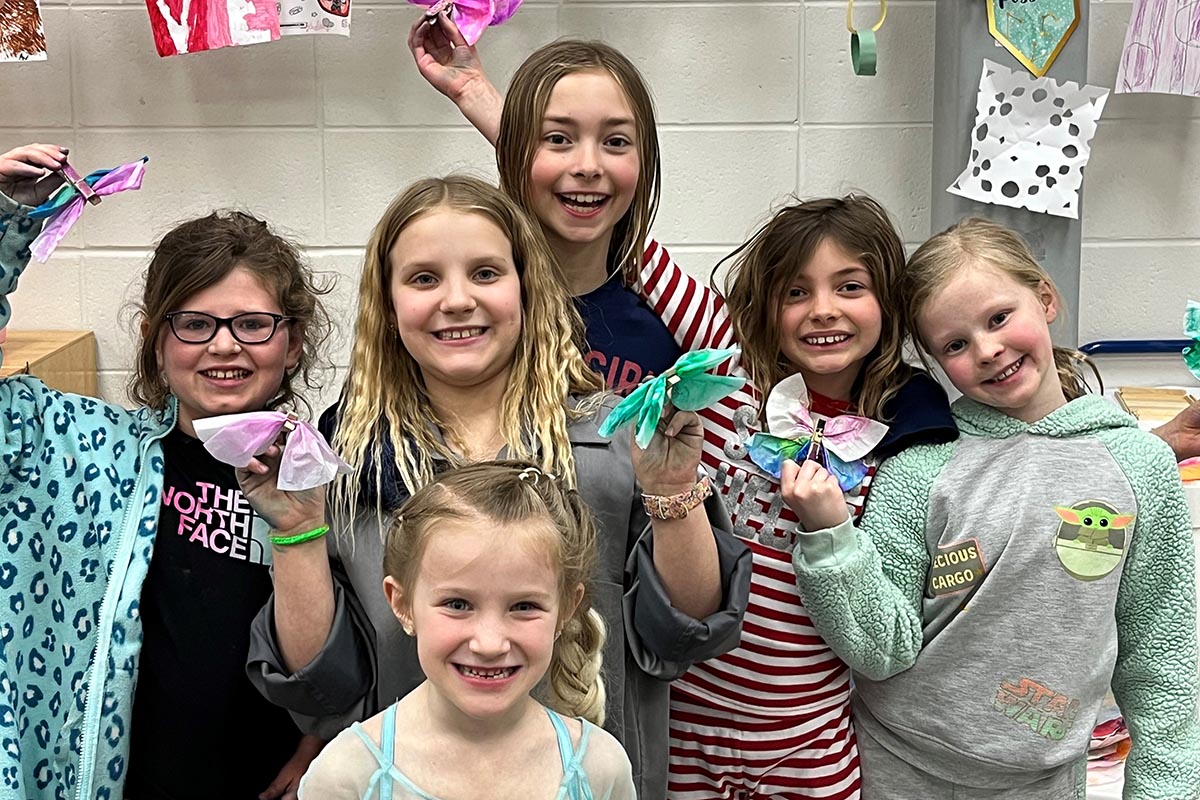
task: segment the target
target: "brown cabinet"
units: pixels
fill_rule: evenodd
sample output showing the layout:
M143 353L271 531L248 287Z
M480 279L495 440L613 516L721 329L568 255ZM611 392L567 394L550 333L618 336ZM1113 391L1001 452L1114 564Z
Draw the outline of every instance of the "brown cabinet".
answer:
M94 334L89 331L22 331L8 330L6 340L0 347L4 360L0 368L0 378L25 373L38 377L51 387L60 391L91 396L98 396L98 386L96 352L97 346Z

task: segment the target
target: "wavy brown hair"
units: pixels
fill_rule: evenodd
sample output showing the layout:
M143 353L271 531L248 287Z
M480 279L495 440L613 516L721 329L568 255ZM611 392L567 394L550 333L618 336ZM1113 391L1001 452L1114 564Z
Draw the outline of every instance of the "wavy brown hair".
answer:
M439 418L428 395L420 366L395 332L391 288L392 267L389 255L401 233L418 218L441 209L478 214L495 224L510 242L521 286L522 324L507 388L498 412L505 441L515 457L536 462L574 486L574 464L567 431L568 422L594 412L594 404L571 405L570 397L592 395L604 388L598 375L587 366L582 357L583 325L565 290L555 260L538 227L510 198L493 186L470 176L420 179L394 199L376 225L367 244L358 297L358 311L346 385L338 407L339 420L333 444L356 472L338 479L333 488L334 508L349 512L357 507L361 471L370 448L376 485L382 485L382 469L397 469L403 485L412 492L433 480L435 455L455 465L461 461L445 440L461 445L461 440L450 420ZM396 462L383 463L385 436L395 444Z
M917 321L921 311L933 296L955 275L968 268L993 270L1006 275L1036 294L1044 287L1049 289L1061 309L1061 297L1051 278L1033 256L1025 240L1014 231L1002 225L982 218L974 217L964 219L926 241L910 258L901 276L900 289L907 326L920 347L919 354L928 366L926 355L933 355L920 333ZM1072 348L1053 346L1055 367L1067 401L1088 393L1084 367L1090 368L1102 385L1097 367L1086 355Z
M904 246L886 210L875 199L859 193L842 197L797 201L780 209L742 245L717 265L712 274L713 288L717 289L717 272L726 261L733 261L725 278L723 291L742 351L742 359L754 385L765 398L779 381L797 371L780 353L780 310L786 292L823 242L829 239L866 267L870 275L872 292L880 303L882 323L880 340L867 356L855 383L854 398L859 414L883 420L883 408L912 373L903 358L905 331L901 314L897 312L896 278L904 264Z
M626 286L637 286L642 254L659 204L661 171L659 146L653 101L646 83L634 65L615 48L598 41L564 39L547 44L530 55L516 71L506 94L496 146L497 161L501 188L532 214L531 169L540 142L544 116L553 88L565 75L588 70L601 70L609 74L622 89L634 114L640 170L631 207L614 227L608 253L609 272L620 268Z
M332 286L318 284L295 243L273 231L266 222L242 211L220 211L180 224L161 238L146 271L143 298L136 311L143 324L135 367L127 389L134 401L160 410L166 407L171 391L164 379L156 355L156 344L166 328L165 314L183 309L191 296L217 283L239 267L251 272L276 299L283 315L294 318L287 323L293 335L303 337L302 355L295 367L286 371L277 393L265 406L270 409L300 405L309 410L306 401L296 391L297 382L310 390L318 388L315 378L323 364L321 353L331 331L330 320L320 299Z
M445 472L413 494L393 518L386 538L383 568L401 587L401 602L406 604L415 584L426 545L440 522L478 522L477 530L496 533L499 526L520 527L532 541L545 548L557 572L560 609L571 609L579 585L586 587L582 598L571 614L560 616L557 627L560 632L550 660L547 705L566 716L581 716L596 724L603 724L605 696L601 670L601 652L605 637L604 621L592 607L587 587L597 558L597 524L579 493L529 462L512 460L478 463Z

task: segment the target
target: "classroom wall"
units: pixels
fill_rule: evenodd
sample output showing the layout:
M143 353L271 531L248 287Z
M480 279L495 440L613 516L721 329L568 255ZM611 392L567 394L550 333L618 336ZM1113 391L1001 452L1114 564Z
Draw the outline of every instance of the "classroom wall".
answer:
M417 74L404 40L418 11L402 2L355 2L351 37L297 37L269 44L162 59L155 54L144 0L42 0L50 58L44 63L0 64L0 150L35 139L67 145L81 172L150 155L144 188L89 210L48 265L32 264L13 299L13 328L89 328L97 333L104 396L121 401L134 346L129 308L153 241L176 222L218 206L238 205L266 217L304 243L315 266L341 278L332 300L341 320L351 320L362 244L389 199L411 179L461 168L495 178L490 149ZM892 211L910 248L930 234L930 181L934 2L893 0L881 38L878 76L856 78L849 65L844 2L527 0L512 22L487 32L482 42L484 62L501 87L530 49L559 36L590 36L612 42L639 65L656 95L664 162L662 203L655 230L686 267L702 275L791 191L808 196L862 189L875 194ZM1200 99L1142 95L1110 98L1087 167L1081 305L1077 324L1081 343L1101 338L1179 337L1184 299L1200 292ZM1111 86L1132 3L1110 0L1091 3L1089 82ZM1174 359L1134 359L1117 365L1125 379L1189 381ZM335 365L345 368L349 330L343 330L333 353ZM322 390L319 404L335 398L341 369ZM861 2L861 24L869 24L875 4Z

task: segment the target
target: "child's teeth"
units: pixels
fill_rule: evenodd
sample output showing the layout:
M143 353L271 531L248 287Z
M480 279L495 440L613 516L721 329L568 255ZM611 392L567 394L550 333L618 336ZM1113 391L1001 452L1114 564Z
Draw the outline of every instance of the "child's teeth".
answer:
M805 340L811 344L821 345L839 343L848 339L850 335L842 334L843 335L811 337L807 337Z
M468 338L474 336L482 335L484 329L480 328L472 328L463 330L445 331L439 333L437 337L446 340L455 340Z
M467 676L484 679L489 679L506 678L512 674L514 668L507 668L487 670L480 670L464 666L460 668Z

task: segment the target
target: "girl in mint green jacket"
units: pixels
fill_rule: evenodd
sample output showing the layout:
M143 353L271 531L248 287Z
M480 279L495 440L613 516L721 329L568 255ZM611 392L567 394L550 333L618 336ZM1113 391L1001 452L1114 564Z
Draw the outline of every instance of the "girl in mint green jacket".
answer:
M213 460L194 437L193 421L209 416L285 406L295 400L294 387L307 376L328 325L311 278L293 246L248 214L209 214L178 226L159 242L146 274L140 342L130 392L143 406L134 410L51 389L34 376L18 375L0 381L0 453L4 468L0 496L0 762L0 799L186 797L278 796L295 784L315 751L285 714L261 698L243 673L251 620L270 594L268 527L240 494L234 469ZM65 162L65 149L31 144L0 155L0 327L10 322L9 296L30 258L29 245L41 227L27 215L62 181L51 172Z
M952 406L962 436L954 443L913 447L881 465L860 529L850 526L837 483L812 462L790 465L782 490L808 529L794 555L798 583L815 627L856 673L853 703L863 774L863 799L1061 800L1084 797L1084 758L1100 704L1111 685L1133 738L1125 776L1126 799L1190 800L1200 797L1200 727L1197 720L1196 590L1191 526L1174 457L1165 445L1106 399L1087 395L1068 352L1052 345L1048 325L1057 316L1060 297L1019 236L1000 225L972 218L934 237L914 254L901 281L913 332L964 396Z

